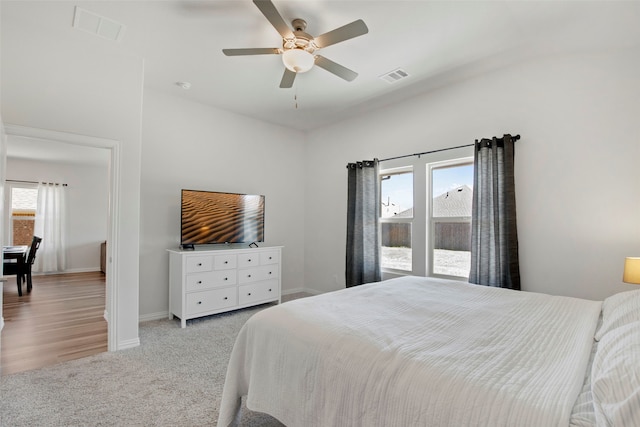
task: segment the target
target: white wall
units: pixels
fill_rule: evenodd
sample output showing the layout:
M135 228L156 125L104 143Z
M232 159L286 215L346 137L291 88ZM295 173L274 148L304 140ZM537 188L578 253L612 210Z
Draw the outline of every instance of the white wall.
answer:
M305 285L320 292L344 287L344 270L346 215L346 162L374 158L382 158L471 143L477 138L499 136L505 133L521 134L522 139L516 143L516 190L522 287L526 290L596 299L601 299L615 292L634 288L621 282L623 257L640 255L640 169L637 164L640 152L640 50L584 54L567 57L549 57L472 78L382 110L310 133L306 156L314 159L307 170L305 212Z
M283 292L303 289L304 219L304 183L306 163L304 156L304 135L300 132L269 124L178 98L146 90L144 98L142 173L141 196L140 278L140 313L142 319L166 316L168 307L168 248L177 248L180 242L180 192L181 188L265 195L265 245L283 245L282 282Z
M57 22L72 22L74 3L67 3L58 8L58 2L40 2L37 7L48 9L44 20L34 19L28 7L21 7L22 2L2 3L2 58L0 74L2 87L1 112L5 126L11 124L120 141L120 188L119 199L113 201L121 213L115 220L118 225L119 247L115 248L118 268L113 279L118 285L115 294L117 305L116 342L109 342L113 350L138 345L138 294L140 201L140 167L142 98L144 65L142 59L117 53L111 42L71 28L61 28Z
M68 249L66 256L66 272L100 271L100 244L107 239L108 201L108 176L106 163L101 166L46 162L30 160L9 158L7 161L6 178L12 180L66 183L67 187L66 200L67 224L66 242Z

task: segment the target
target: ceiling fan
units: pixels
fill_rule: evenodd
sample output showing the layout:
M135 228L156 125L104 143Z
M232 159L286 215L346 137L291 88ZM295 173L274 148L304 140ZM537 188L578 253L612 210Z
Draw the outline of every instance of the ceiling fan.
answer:
M282 37L282 47L272 48L257 48L223 49L223 53L228 56L282 54L285 70L280 83L280 88L292 88L297 73L303 73L312 68L314 64L326 70L347 81L352 81L357 77L357 73L316 53L320 49L368 33L368 28L362 20L357 20L316 37L311 36L305 32L307 23L302 19L296 19L292 21L293 30L289 28L280 14L270 0L253 0L254 3Z

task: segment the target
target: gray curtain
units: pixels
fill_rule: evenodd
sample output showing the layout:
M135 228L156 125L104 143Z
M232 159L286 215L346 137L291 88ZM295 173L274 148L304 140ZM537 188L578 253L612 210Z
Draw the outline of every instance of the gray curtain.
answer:
M381 280L380 263L380 232L379 219L380 201L379 178L378 174L379 168L378 159L347 164L348 174L347 240L346 249L346 286L349 287Z
M475 144L474 167L474 183L472 213L472 234L470 283L520 290L520 275L519 270L514 171L514 143L517 139L505 134L503 138L483 139Z

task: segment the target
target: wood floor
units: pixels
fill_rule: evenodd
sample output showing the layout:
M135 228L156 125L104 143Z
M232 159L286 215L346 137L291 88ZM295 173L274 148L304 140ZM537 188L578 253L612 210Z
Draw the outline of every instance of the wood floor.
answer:
M5 325L2 331L0 343L0 373L4 375L34 369L107 351L107 323L104 318L105 302L105 275L99 272L33 276L33 290L28 294L23 284L23 297L18 296L15 277L11 278L4 284L3 297L3 313Z

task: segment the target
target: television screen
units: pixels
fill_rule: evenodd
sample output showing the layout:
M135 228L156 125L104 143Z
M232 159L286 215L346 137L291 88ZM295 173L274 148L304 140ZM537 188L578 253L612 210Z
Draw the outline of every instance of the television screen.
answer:
M252 195L205 191L189 190L183 189L181 196L181 245L188 245L222 243L248 243L264 241L264 216L265 208L263 195Z

